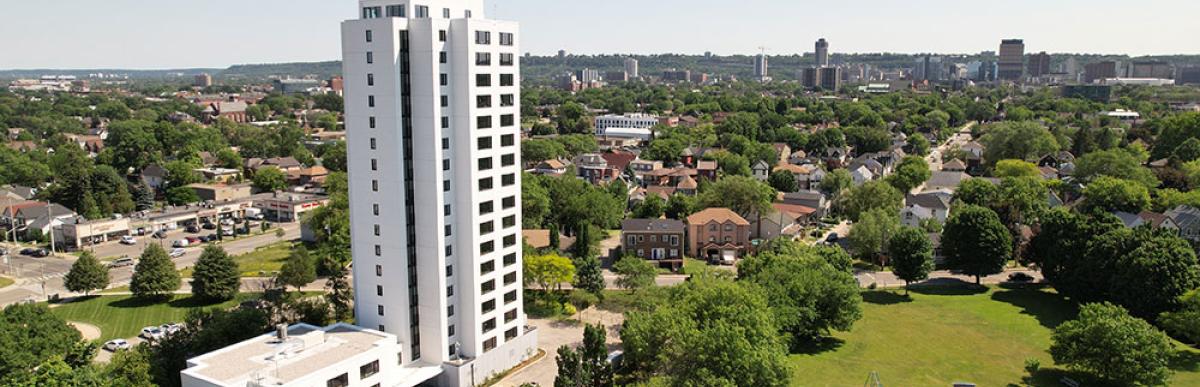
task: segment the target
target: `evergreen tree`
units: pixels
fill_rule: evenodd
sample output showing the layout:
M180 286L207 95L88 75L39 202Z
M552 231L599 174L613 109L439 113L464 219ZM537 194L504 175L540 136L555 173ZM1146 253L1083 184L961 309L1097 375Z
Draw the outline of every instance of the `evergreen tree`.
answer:
M130 285L130 289L134 296L141 298L150 297L169 297L173 291L179 289L181 282L179 274L176 270L175 266L163 248L155 244L149 244L141 256L140 260L135 269Z
M67 289L73 292L82 292L89 296L91 291L104 289L108 286L109 280L108 269L98 261L91 252L84 251L64 278L64 284Z
M316 273L315 266L307 251L304 247L298 247L289 257L282 267L276 278L276 282L283 287L292 286L298 290L316 279Z
M584 257L575 259L576 273L574 286L579 289L585 290L593 294L602 299L606 284L602 273L600 261L598 259L590 257Z
M196 264L191 284L193 295L201 299L212 301L224 301L233 299L238 293L240 286L240 275L237 263L220 247L213 245L207 245Z
M579 352L588 387L610 387L614 386L612 365L607 361L607 348L605 327L600 324L593 325L589 324L585 328L584 332L583 345Z
M559 230L557 224L552 223L548 226L549 236L549 246L552 250L557 251L560 249L560 237Z
M353 293L351 284L347 277L349 272L345 266L337 262L329 262L335 260L327 257L325 265L330 269L329 277L326 283L327 293L327 297L334 312L334 319L340 321L350 321L353 317Z
M558 349L556 359L557 368L558 372L555 379L554 387L583 387L584 375L580 358L580 354L565 344Z

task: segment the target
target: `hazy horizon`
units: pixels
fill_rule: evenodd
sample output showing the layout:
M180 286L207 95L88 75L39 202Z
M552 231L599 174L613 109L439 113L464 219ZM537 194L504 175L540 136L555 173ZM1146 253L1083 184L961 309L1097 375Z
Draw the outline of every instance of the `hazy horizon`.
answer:
M1200 1L1150 0L1135 3L1115 0L1087 0L980 2L976 6L949 0L920 0L902 3L880 0L830 4L811 1L745 0L733 6L709 0L609 0L599 4L572 0L488 0L487 17L522 22L522 52L553 56L561 48L573 54L683 54L754 55L764 46L769 56L811 53L816 38L829 39L832 53L874 53L967 55L997 50L1001 39L1017 37L1026 41L1026 52L1070 53L1131 56L1200 54L1200 46L1192 40L1200 34L1200 25L1189 19L1200 12ZM226 0L150 2L135 0L56 0L52 2L12 2L1 7L12 17L0 26L0 44L11 54L0 57L0 69L96 69L151 70L199 68L226 68L232 65L328 61L340 59L340 22L357 16L356 0Z

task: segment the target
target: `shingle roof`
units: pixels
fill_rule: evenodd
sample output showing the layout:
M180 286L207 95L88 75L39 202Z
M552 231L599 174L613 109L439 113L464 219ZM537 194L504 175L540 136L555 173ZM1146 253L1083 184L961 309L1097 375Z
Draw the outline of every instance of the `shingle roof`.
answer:
M622 231L647 231L670 232L677 232L682 233L685 229L684 223L678 220L670 219L641 219L627 219L622 222Z
M915 195L908 195L906 199L906 204L910 205L914 205L929 209L950 209L950 202L944 196L935 194L925 193Z
M709 208L691 215L687 219L687 224L703 224L716 221L720 223L731 222L740 225L749 225L749 222L734 212L727 208Z

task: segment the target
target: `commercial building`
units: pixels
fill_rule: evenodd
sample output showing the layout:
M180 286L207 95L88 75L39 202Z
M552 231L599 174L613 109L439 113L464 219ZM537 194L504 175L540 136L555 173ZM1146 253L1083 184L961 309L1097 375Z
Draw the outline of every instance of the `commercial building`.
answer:
M813 67L802 69L800 76L802 85L807 88L817 88L820 84L820 73L819 68Z
M998 72L998 79L1003 80L1016 81L1021 80L1024 76L1025 65L1024 62L1024 50L1025 46L1023 40L1017 39L1002 40L999 53Z
M227 185L228 184L209 184L198 183L187 186L195 192L200 199L204 201L225 202L246 199L252 195L252 184L247 183Z
M675 70L666 70L663 72L662 79L665 82L691 82L691 71L687 70Z
M828 66L830 62L829 61L829 44L824 38L820 38L815 44L815 51L816 66L821 67Z
M1176 84L1181 85L1191 85L1200 84L1200 66L1190 66L1188 67L1182 67L1178 68L1176 76Z
M597 116L594 120L594 126L598 135L603 134L604 129L613 128L629 128L648 129L652 128L659 123L659 118L652 115L641 113L631 113L633 114Z
M601 73L597 70L588 68L585 68L580 70L576 71L575 75L578 80L586 84L591 83L598 82L602 81Z
M194 76L193 86L202 88L209 87L213 85L213 81L211 75L206 73L202 73Z
M309 93L320 87L322 83L318 80L312 79L277 79L273 81L274 91L286 94L298 94Z
M1041 77L1051 73L1051 56L1045 52L1041 52L1036 54L1030 54L1028 64L1027 62L1028 75L1032 77Z
M624 61L624 70L627 76L631 79L635 79L639 78L639 63L637 59L631 58L626 58Z
M1173 65L1164 61L1135 61L1131 63L1128 76L1131 78L1147 78L1170 79L1174 78L1175 74L1175 70Z
M402 347L400 359L385 366L411 370L438 369L436 384L444 386L474 386L536 354L536 330L526 326L522 292L520 128L520 101L518 23L486 19L482 0L360 0L362 18L342 23L351 228L356 321L360 326L396 335ZM389 379L391 384L411 385L425 380Z
M822 89L830 91L836 91L840 89L841 83L841 68L832 66L828 66L819 69L819 84Z
M1094 83L1101 80L1119 77L1118 76L1118 63L1114 61L1103 61L1101 62L1089 63L1085 65L1084 82L1087 83Z
M754 73L756 78L760 81L764 81L769 80L769 68L768 57L764 54L760 54L755 57L754 68Z

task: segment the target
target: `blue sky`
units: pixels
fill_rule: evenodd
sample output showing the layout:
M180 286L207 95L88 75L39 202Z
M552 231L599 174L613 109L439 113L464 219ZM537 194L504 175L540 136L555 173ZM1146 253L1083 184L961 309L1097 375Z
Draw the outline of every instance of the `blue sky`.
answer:
M827 37L834 52L930 52L963 53L997 49L1001 38L1024 38L1029 51L1148 54L1200 54L1199 0L849 0L722 0L487 0L489 17L520 21L523 29L523 50L546 55L562 48L574 53L755 53L761 45L771 54L787 54L811 51L815 38ZM225 67L233 64L331 60L339 57L339 21L356 16L356 0L9 0L0 5L4 20L0 25L0 68L138 68Z

